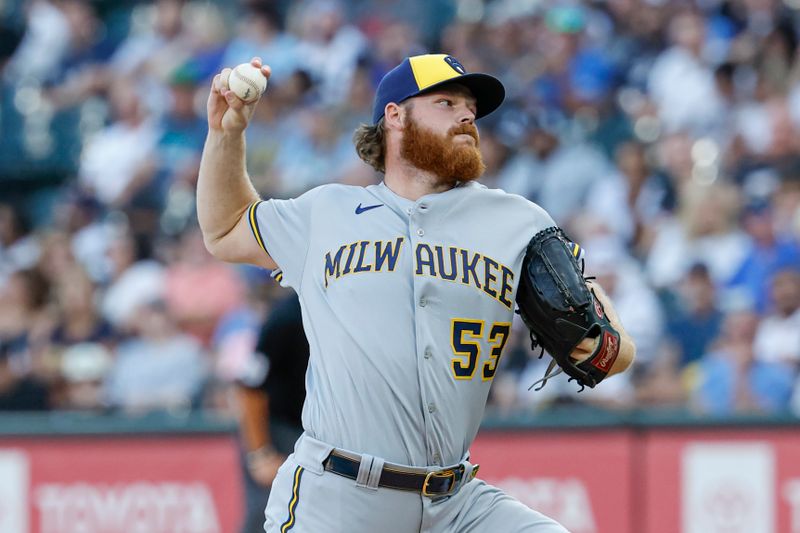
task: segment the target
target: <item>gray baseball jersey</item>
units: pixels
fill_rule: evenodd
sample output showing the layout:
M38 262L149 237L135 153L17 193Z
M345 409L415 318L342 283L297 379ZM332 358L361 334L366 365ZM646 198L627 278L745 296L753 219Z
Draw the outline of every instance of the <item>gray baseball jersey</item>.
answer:
M364 187L325 184L295 199L257 202L248 212L255 238L282 270L282 285L294 288L299 293L311 352L306 381L307 395L302 420L307 435L333 446L381 457L387 461L414 466L452 465L463 459L479 428L491 382L509 336L517 287L526 245L535 233L555 223L545 211L524 198L472 182L413 201L398 196L383 184Z

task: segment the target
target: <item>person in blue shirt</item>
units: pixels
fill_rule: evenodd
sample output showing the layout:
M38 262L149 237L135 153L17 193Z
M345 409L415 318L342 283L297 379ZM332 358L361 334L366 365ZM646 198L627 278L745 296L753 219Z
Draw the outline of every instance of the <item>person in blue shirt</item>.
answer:
M691 404L702 412L714 415L726 415L751 412L775 413L788 409L794 383L794 373L783 364L760 361L754 356L753 341L758 323L758 316L749 309L730 312L723 323L723 331L715 347L700 360L689 372L695 372L695 382L691 395Z

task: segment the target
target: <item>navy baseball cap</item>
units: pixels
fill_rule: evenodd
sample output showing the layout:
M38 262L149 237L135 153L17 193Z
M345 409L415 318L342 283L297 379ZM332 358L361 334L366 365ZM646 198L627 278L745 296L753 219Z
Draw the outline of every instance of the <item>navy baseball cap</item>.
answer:
M373 124L377 124L384 115L385 106L390 102L399 103L407 99L435 89L450 83L456 82L468 88L476 98L477 106L476 119L488 115L501 105L505 96L505 89L501 82L491 75L480 73L468 73L461 63L453 57L445 54L425 54L406 58L396 67L390 71L381 79L376 92L373 111Z

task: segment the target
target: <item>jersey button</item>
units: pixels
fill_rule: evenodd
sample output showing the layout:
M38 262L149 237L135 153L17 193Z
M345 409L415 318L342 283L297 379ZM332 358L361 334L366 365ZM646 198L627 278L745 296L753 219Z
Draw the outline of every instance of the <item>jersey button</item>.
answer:
M424 307L427 305L427 301L423 296L421 299L420 297L419 303L420 307Z
M430 349L428 349L430 348L426 349L424 353L424 357L425 359L429 359L432 357L432 353Z
M440 463L441 459L441 457L438 453L434 453L433 458L434 462L436 463Z
M420 229L417 230L417 235L421 237L422 236L424 235L424 230L420 228Z
M436 407L434 403L429 403L428 405L428 409L429 413L433 413L436 411Z

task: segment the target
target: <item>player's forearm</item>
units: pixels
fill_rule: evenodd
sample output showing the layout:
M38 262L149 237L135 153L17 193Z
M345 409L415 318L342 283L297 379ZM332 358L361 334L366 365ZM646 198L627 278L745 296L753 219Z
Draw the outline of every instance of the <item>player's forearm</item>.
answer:
M595 296L600 300L611 324L616 329L620 336L620 349L617 357L608 374L609 376L623 372L631 365L635 357L636 349L635 344L632 338L625 330L611 299L602 287L596 281L590 281L589 285L594 291Z
M624 330L620 330L620 350L618 355L608 374L609 376L623 372L631 365L635 358L636 348L633 340Z
M268 397L261 391L238 386L237 391L240 407L240 419L239 426L244 447L247 452L252 452L271 445L269 426L269 408Z
M197 189L197 208L198 220L207 246L212 250L216 243L232 230L248 207L259 198L246 172L245 163L245 146L244 133L228 134L215 130L210 130L206 140L201 161Z

